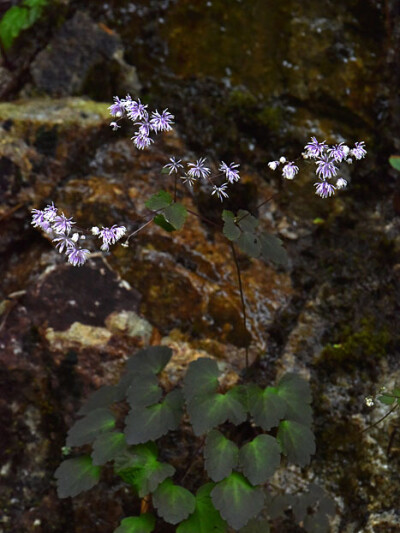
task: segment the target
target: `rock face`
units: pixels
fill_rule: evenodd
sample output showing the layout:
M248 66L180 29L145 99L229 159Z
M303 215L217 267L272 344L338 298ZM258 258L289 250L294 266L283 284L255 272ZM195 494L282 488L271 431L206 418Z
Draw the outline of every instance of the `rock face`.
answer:
M123 59L123 49L120 37L107 27L93 22L87 13L78 11L71 19L66 21L60 30L48 45L36 57L30 67L31 74L37 90L57 97L77 95L93 91L93 85L97 86L95 92L98 99L108 99L112 90L129 90L136 94L141 88L134 67L126 64ZM98 84L100 76L102 80L101 89Z

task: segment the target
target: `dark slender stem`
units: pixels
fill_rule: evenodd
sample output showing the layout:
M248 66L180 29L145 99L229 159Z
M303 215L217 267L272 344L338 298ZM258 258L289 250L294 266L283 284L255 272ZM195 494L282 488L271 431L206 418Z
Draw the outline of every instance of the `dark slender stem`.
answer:
M187 209L187 212L209 224L217 227L221 230L221 226L217 223L195 212L189 209Z
M373 424L369 426L360 433L363 433L378 425L380 423L385 419L392 413L393 413L398 406L397 402L396 405L391 409L382 417L376 422Z
M154 215L153 217L140 227L129 235L126 240L125 243L127 244L130 238L134 236L142 230L151 223L152 223L154 219Z
M240 295L242 308L243 323L244 335L246 332L246 307L244 299L244 295L241 277L241 273L234 245L232 241L230 241L230 244L235 265L237 271L238 283ZM246 343L245 349L245 353L246 369L248 369L249 365L249 353L248 346Z

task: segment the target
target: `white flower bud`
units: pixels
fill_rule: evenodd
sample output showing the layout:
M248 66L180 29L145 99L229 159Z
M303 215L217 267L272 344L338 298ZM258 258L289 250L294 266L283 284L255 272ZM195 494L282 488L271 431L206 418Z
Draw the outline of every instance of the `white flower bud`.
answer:
M281 158L280 156L279 162L283 164L284 163L286 162L286 159L283 155Z
M277 161L271 161L268 163L268 167L272 170L276 170L276 169L279 164L279 162Z
M91 231L92 235L96 236L97 235L100 233L100 229L96 226L94 227L92 227L90 231Z
M343 178L339 178L336 183L336 187L339 189L343 189L347 187L347 181Z

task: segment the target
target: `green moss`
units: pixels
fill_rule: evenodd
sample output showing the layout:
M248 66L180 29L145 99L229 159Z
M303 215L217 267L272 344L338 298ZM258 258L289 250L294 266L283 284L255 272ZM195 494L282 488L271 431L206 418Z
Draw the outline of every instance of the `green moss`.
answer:
M369 316L361 320L361 326L355 333L350 326L346 325L343 329L336 342L331 344L327 344L323 349L318 359L317 364L336 369L354 370L356 366L359 367L360 363L367 365L375 362L385 356L386 352L386 347L390 340L390 334L386 328L378 329L375 320Z
M267 106L262 109L259 113L257 113L256 119L261 125L266 126L271 130L276 131L280 131L282 126L283 116L282 109L278 107L271 106Z

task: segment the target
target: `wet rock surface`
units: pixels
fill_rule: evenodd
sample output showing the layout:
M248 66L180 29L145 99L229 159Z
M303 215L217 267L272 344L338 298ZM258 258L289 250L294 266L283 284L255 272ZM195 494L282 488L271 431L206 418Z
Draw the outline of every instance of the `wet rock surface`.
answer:
M225 242L216 231L193 215L177 234L167 234L153 224L130 241L130 248L115 247L108 257L95 256L81 269L69 267L44 236L30 227L30 210L53 202L82 226L124 224L133 232L148 219L144 200L163 187L173 194L173 182L159 172L171 155L195 159L206 154L241 161L243 184L226 208L246 207L259 216L263 229L276 232L285 242L291 260L287 272L240 256L249 314L250 354L256 380L265 385L282 372L295 369L311 380L318 452L309 470L291 469L275 482L285 490L295 490L314 479L336 499L338 513L331 532L400 532L398 505L400 493L400 457L395 415L368 431L363 431L386 413L385 408L370 409L363 404L365 396L399 383L399 239L398 176L387 164L387 156L399 148L398 63L394 60L400 29L395 3L365 2L286 2L261 8L256 2L242 25L244 7L235 2L228 11L218 0L206 5L180 0L176 2L87 2L85 15L75 1L68 3L58 30L31 41L18 58L10 51L16 70L0 64L0 91L11 99L41 91L51 94L85 94L108 104L77 98L24 100L0 104L0 391L0 484L1 532L112 532L122 517L139 512L139 503L108 470L96 488L71 500L58 500L52 475L61 460L65 436L86 396L103 384L117 381L127 357L143 345L164 343L172 347L175 355L164 378L166 385L178 383L189 361L204 355L215 357L224 368L227 384L235 382L244 360L243 347L249 340L243 329L235 269ZM325 202L313 196L313 175L304 168L298 180L282 187L280 175L265 172L265 162L282 154L297 154L311 134L332 141L366 139L369 158L349 170L350 190ZM134 65L139 69L143 98L153 106L168 107L176 116L178 132L163 136L148 152L137 152L131 144L128 123L117 133L110 132L107 107L114 93L136 86ZM190 210L218 222L219 202L212 202L206 189L192 195L180 187L177 196ZM178 447L182 463L196 451L192 441L172 439L164 444ZM57 75L63 53L70 59L64 76ZM287 522L275 524L275 531L300 531ZM279 190L279 194L257 212L256 206ZM121 80L124 64L126 60L131 81ZM93 37L86 48L80 49L86 32ZM108 74L100 88L98 67ZM71 54L65 43L72 37Z

